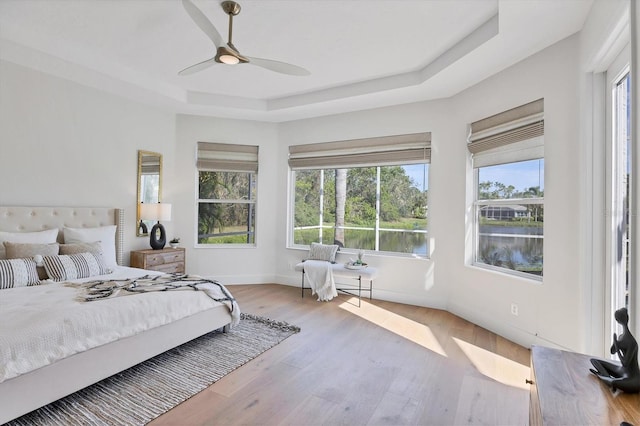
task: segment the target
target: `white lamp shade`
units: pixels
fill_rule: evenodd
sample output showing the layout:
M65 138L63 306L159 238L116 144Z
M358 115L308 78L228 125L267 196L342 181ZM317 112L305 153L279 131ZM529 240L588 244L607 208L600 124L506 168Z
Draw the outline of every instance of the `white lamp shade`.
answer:
M171 204L165 203L140 203L140 217L142 220L163 221L171 221Z

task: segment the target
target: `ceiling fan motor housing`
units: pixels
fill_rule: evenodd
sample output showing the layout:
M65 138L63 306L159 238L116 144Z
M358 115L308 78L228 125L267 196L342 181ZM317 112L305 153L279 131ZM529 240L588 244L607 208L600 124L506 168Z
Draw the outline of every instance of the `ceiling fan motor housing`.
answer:
M235 16L239 14L241 10L240 6L237 2L233 1L224 1L220 4L225 13Z

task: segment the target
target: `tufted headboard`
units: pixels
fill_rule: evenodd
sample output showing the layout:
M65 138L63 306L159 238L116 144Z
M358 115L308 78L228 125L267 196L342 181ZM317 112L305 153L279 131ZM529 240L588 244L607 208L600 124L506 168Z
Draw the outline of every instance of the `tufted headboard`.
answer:
M58 241L62 242L63 235L62 231L63 227L85 228L112 225L117 225L115 247L116 245L116 260L119 266L123 264L124 237L124 209L97 207L32 207L24 206L6 207L0 206L0 231L13 232L32 232L55 228L59 228Z

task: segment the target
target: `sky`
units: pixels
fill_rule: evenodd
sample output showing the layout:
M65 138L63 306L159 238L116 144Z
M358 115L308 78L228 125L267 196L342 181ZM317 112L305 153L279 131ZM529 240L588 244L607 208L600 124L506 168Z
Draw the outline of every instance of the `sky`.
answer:
M540 186L540 190L544 190L544 159L539 160L532 160L514 163L485 167L481 169L479 178L480 182L488 181L504 183L506 186L513 185L517 191L522 191L531 187ZM429 177L428 172L429 165L417 164L415 165L402 166L406 174L411 178L418 189L423 190L423 182L426 182L426 187L428 188Z
M405 171L406 175L410 177L417 188L423 192L425 185L428 190L428 184L429 176L428 172L429 168L429 164L416 164L414 165L401 166Z
M484 167L480 169L479 176L479 182L484 182L486 181L503 183L505 186L513 185L517 191L522 191L528 188L539 186L541 190L544 190L544 159L534 160Z

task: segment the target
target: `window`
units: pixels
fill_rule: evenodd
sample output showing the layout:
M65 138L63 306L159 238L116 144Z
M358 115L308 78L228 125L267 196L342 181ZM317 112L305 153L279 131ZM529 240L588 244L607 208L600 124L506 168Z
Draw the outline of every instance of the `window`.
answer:
M607 228L613 231L610 240L612 244L611 252L613 261L611 270L613 283L612 290L612 310L614 311L622 307L629 307L629 284L631 260L629 256L630 252L630 246L631 224L629 215L631 196L630 188L631 166L631 139L630 76L628 71L617 80L613 88L613 129L612 163L611 167L612 181L611 201L613 205L611 217L613 223Z
M247 245L255 245L256 192L257 192L256 180L258 168L258 146L252 146L199 142L197 155L198 185L197 204L198 218L197 241L199 245L207 246L236 244Z
M606 147L604 151L605 177L606 186L605 197L606 208L605 225L605 235L606 253L605 260L606 282L604 315L605 319L604 347L610 346L614 333L621 333L620 325L614 320L614 312L625 306L632 312L636 311L637 289L633 284L637 276L633 252L637 251L637 218L633 211L637 201L634 196L637 190L633 190L635 171L638 163L634 159L636 154L631 136L632 114L632 79L630 71L630 48L627 44L608 67L604 76L607 90L605 99Z
M472 124L469 149L472 153L475 183L474 218L475 237L473 259L474 265L497 270L526 277L541 279L543 272L544 177L544 141L543 100L533 102Z
M312 242L335 243L347 248L390 253L401 253L424 257L429 255L427 227L428 176L430 156L430 133L305 145L291 146L289 163L292 170L292 204L290 245L307 246Z

